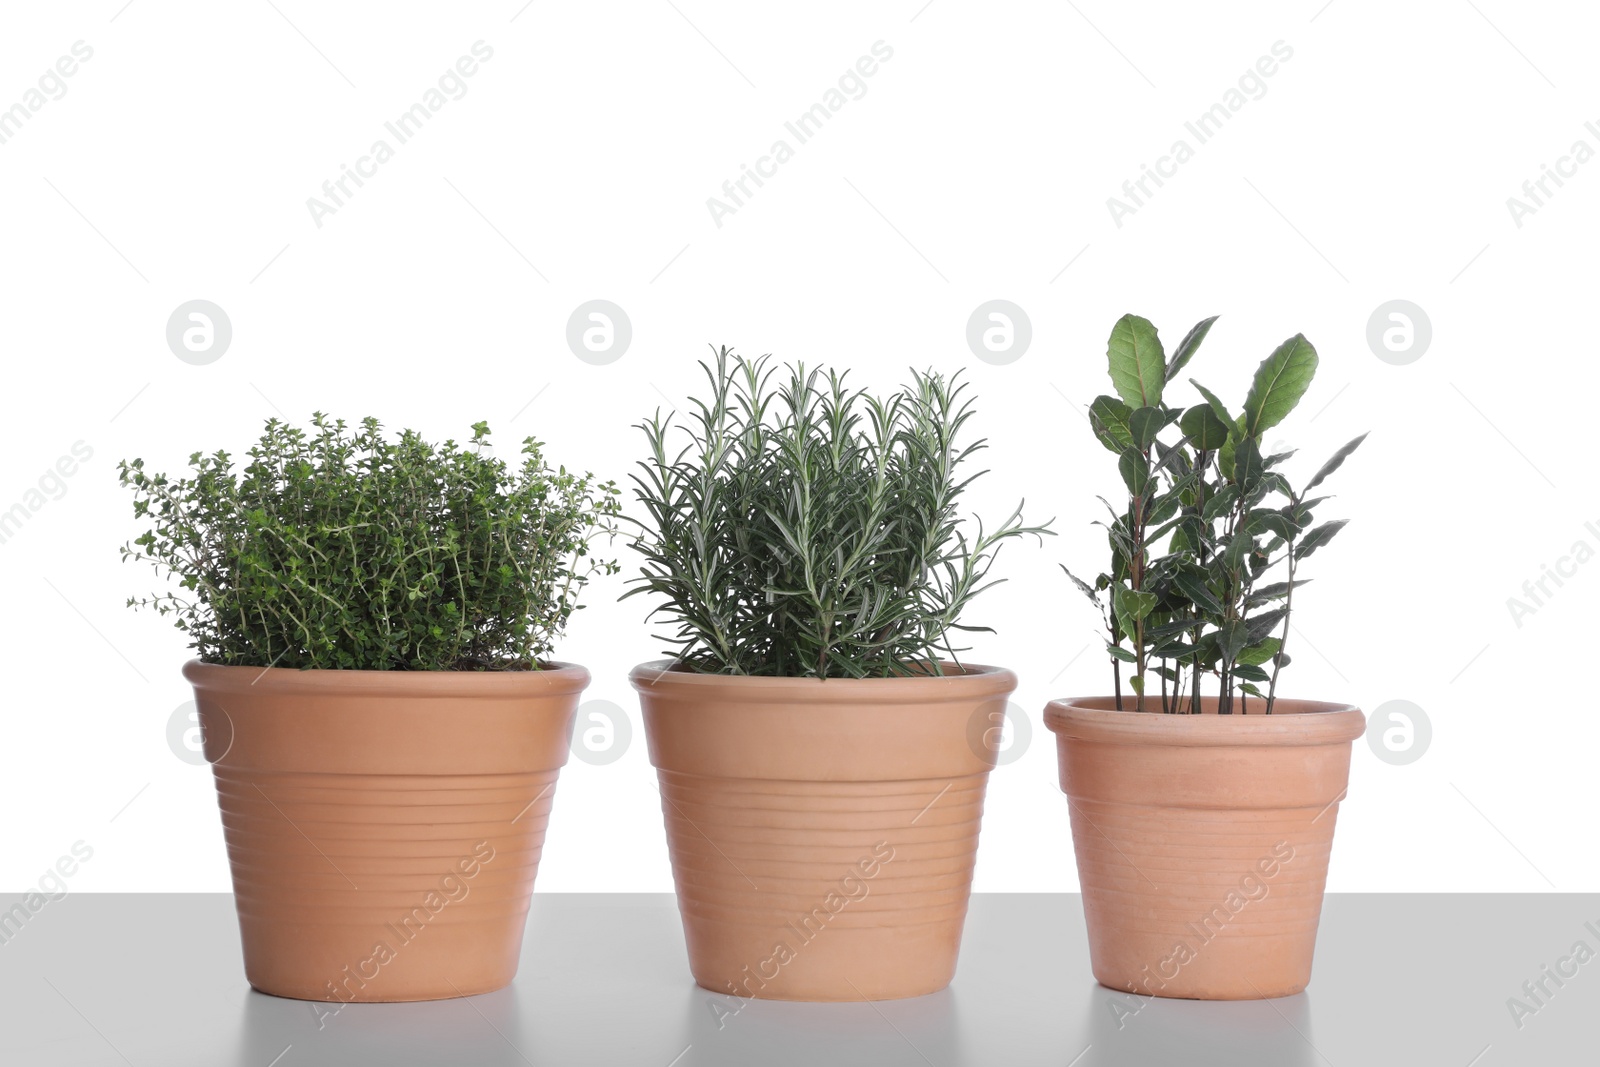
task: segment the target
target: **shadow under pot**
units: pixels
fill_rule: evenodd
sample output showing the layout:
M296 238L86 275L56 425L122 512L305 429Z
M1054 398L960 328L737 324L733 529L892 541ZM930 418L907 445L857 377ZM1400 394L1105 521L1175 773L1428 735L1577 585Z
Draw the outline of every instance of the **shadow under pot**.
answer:
M574 709L590 677L583 667L559 663L540 671L441 672L265 669L189 662L183 670L195 691L206 756L213 766L233 881L247 980L262 993L315 1001L366 1002L420 1001L478 994L502 988L514 978L558 771L567 759Z
M651 761L656 768L674 877L693 979L707 990L744 997L799 1001L864 1001L918 996L944 989L953 977L969 898L985 791L996 753L986 742L1017 682L1011 671L987 666L945 664L949 674L857 679L754 677L691 673L664 660L636 666L630 678L640 695Z
M1308 985L1339 801L1346 795L1352 740L1364 733L1363 713L1349 705L1279 699L1272 714L1215 714L1215 699L1207 699L1198 714L1117 711L1112 697L1051 701L1044 719L1057 738L1061 788L1067 795L1094 976L1102 986L1147 996L1217 1000L1263 999L1297 994Z

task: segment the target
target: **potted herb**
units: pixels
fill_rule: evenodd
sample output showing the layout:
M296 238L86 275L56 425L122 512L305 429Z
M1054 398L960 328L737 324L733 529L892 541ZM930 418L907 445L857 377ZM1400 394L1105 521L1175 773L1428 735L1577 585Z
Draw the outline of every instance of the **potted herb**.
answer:
M643 423L651 454L634 478L644 515L636 545L646 563L633 591L659 598L653 613L674 623L673 656L633 669L659 789L693 976L704 988L744 997L824 1001L904 998L942 989L953 974L969 894L985 787L997 753L978 738L999 718L1017 679L1009 670L961 662L954 641L964 610L979 592L1003 542L1045 530L1023 525L1020 508L998 526L968 530L957 509L974 477L963 468L984 443L957 444L973 408L962 383L918 372L904 390L878 397L847 386L844 375L746 360L723 348L705 369L709 397L695 402L681 451L669 443L670 419Z
M309 432L272 419L240 471L228 453L194 454L182 479L147 473L141 459L119 464L120 479L151 528L122 549L124 558L147 561L177 588L128 602L172 617L199 656L187 664L222 811L249 982L262 992L316 1001L407 1001L467 995L501 988L513 979L557 773L566 760L574 708L590 677L584 668L548 659L590 574L617 569L589 555L592 540L608 532L619 509L616 487L547 466L538 442L528 438L518 467L488 453L488 426L476 424L469 444L431 444L412 431L392 438L370 417L354 429L318 414Z
M1111 562L1092 584L1071 578L1100 612L1112 674L1113 696L1052 701L1044 717L1057 736L1061 786L1067 793L1095 977L1103 985L1148 996L1247 1000L1296 994L1308 981L1337 809L1347 783L1351 742L1363 732L1363 714L1350 705L1286 699L1279 695L1279 674L1289 663L1290 615L1308 558L1340 532L1344 520L1317 521L1327 498L1316 493L1362 442L1356 437L1299 486L1282 472L1290 453L1267 454L1263 436L1293 410L1313 381L1318 355L1303 335L1288 339L1260 364L1241 409L1232 410L1196 381L1197 402L1187 408L1172 402L1169 388L1195 354L1216 319L1196 324L1168 358L1150 321L1129 314L1118 321L1108 342L1113 395L1098 396L1088 411L1094 435L1115 457L1127 499L1104 520Z

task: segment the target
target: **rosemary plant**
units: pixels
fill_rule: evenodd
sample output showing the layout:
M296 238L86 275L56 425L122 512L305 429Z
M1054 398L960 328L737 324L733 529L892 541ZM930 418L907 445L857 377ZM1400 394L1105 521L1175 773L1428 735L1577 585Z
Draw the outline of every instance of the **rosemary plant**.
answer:
M228 452L190 456L191 476L178 479L147 473L140 458L119 464L120 482L134 493L134 514L153 526L122 549L123 558L149 562L178 588L127 602L172 617L204 661L227 665L384 670L537 669L568 622L584 584L593 573L615 573L618 564L590 557L591 541L614 532L620 492L615 485L547 466L540 443L528 437L517 470L487 452L489 427L478 422L468 445L430 444L410 430L391 440L371 417L354 429L317 413L313 433L271 419L240 473Z
M1093 433L1115 455L1128 498L1120 511L1106 502L1111 567L1091 584L1067 574L1098 609L1105 627L1118 709L1123 708L1122 673L1127 667L1136 711L1145 711L1158 694L1163 713L1198 713L1206 678L1214 685L1219 713L1250 712L1249 697L1257 697L1265 714L1273 712L1279 671L1291 662L1286 650L1294 591L1308 581L1298 575L1301 563L1341 531L1345 519L1314 524L1314 513L1327 498L1310 496L1360 445L1366 434L1341 447L1306 484L1296 490L1278 468L1293 452L1263 455L1262 435L1293 411L1313 380L1319 357L1302 334L1283 342L1258 368L1241 410L1236 414L1192 378L1202 402L1186 408L1169 404L1166 390L1196 353L1216 319L1208 318L1189 331L1168 359L1152 323L1128 314L1115 323L1107 349L1114 395L1096 397L1089 411Z
M969 529L957 510L960 496L982 472L965 473L963 466L985 442L957 443L973 409L965 382L913 371L909 386L883 398L847 386L844 373L771 366L770 355L751 361L722 348L703 366L709 399L696 399L681 451L670 448L671 418L658 415L641 424L651 454L633 477L643 513L634 547L644 556L644 569L627 596L647 592L661 599L654 611L676 623L672 654L680 666L709 673L830 678L942 673L941 659L959 660L952 632L986 630L959 622L971 599L993 584L986 577L1003 542L1048 529L1023 525L1021 505L998 527Z

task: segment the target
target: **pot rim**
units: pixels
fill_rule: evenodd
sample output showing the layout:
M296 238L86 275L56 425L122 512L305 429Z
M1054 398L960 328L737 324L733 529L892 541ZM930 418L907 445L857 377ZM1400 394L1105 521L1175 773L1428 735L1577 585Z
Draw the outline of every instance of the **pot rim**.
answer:
M707 698L737 688L745 691L739 700L759 693L759 699L785 703L822 704L867 699L877 703L922 703L931 699L970 698L1009 694L1015 690L1018 678L1010 669L986 664L962 663L962 674L857 678L829 678L711 674L678 668L673 659L658 659L638 664L629 673L630 684L641 694L666 690L698 690ZM956 665L950 661L942 661L948 668Z
M1112 743L1179 746L1280 745L1315 745L1347 743L1365 734L1365 716L1357 707L1346 703L1280 698L1275 703L1287 709L1274 714L1218 715L1213 713L1176 715L1094 706L1114 703L1114 696L1061 698L1048 703L1043 714L1047 728L1065 738Z
M545 669L489 671L442 670L438 671L307 669L224 665L207 663L197 658L184 663L182 674L197 689L223 690L264 689L279 693L332 693L349 696L373 695L464 696L524 695L532 692L553 694L580 691L586 688L592 676L583 665L551 660Z

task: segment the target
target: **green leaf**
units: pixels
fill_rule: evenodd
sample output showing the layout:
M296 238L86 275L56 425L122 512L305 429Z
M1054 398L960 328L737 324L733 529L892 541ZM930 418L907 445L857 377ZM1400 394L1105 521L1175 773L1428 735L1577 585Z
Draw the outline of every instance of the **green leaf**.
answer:
M1246 530L1237 528L1224 549L1223 558L1229 568L1235 570L1241 567L1246 559L1255 548L1255 538Z
M1091 427L1096 436L1108 450L1119 453L1133 445L1133 439L1129 424L1131 409L1116 397L1103 395L1096 398L1089 408Z
M1167 366L1165 380L1169 383L1194 356L1212 326L1217 320L1218 316L1212 316L1196 324L1180 342Z
M1202 573L1184 570L1178 573L1173 580L1175 585L1193 604L1204 612L1217 616L1223 615L1224 607L1211 591Z
M1177 494L1170 492L1156 499L1152 504L1147 519L1147 523L1152 526L1158 526L1165 523L1176 515L1180 509L1181 503Z
M1214 412L1223 423L1232 427L1237 421L1235 417L1229 413L1225 405L1210 391L1194 379L1190 379L1191 383L1203 397Z
M1218 462L1219 468L1225 478L1233 480L1235 472L1236 452L1239 442L1245 439L1247 435L1244 428L1244 417L1242 413L1235 422L1229 436L1228 440L1218 452Z
M1309 387L1319 363L1315 348L1299 333L1277 348L1257 369L1244 408L1247 432L1253 437L1259 437L1264 431L1281 422L1298 403Z
M1140 675L1131 675L1128 680L1131 687L1137 695L1143 696L1144 692L1144 678Z
M1266 470L1257 486L1260 494L1256 500L1263 499L1268 492L1276 491L1292 499L1293 493L1286 480L1279 472Z
M1245 528L1254 533L1271 532L1286 540L1292 539L1298 532L1293 524L1276 509L1257 509L1250 512L1244 519Z
M1150 642L1153 650L1179 637L1185 637L1192 633L1196 625L1193 619L1184 619L1176 622L1168 622L1158 626L1146 625L1144 633L1146 640Z
M1269 637L1260 642L1241 651L1238 658L1237 663L1251 665L1259 665L1268 662L1282 647L1281 639L1274 637Z
M1113 591L1113 609L1123 632L1131 639L1135 639L1137 634L1137 623L1148 615L1156 607L1157 599L1156 594L1146 591L1134 591L1126 586L1119 585Z
M1329 475L1336 471L1353 452L1358 448L1368 435L1364 433L1340 448L1322 467L1307 484L1301 495L1303 496L1318 485Z
M1259 447L1254 437L1248 437L1236 442L1233 456L1234 462L1233 472L1234 478L1244 492L1248 492L1265 472Z
M1128 313L1118 320L1108 340L1108 359L1110 376L1117 394L1132 408L1151 407L1159 404L1165 380L1165 359L1156 328L1146 319Z
M1305 558L1330 541L1347 524L1348 520L1335 520L1318 525L1305 535L1295 547L1294 558L1298 560Z
M1216 451L1226 443L1229 432L1229 425L1220 419L1210 405L1197 405L1186 409L1180 420L1180 428L1196 450L1207 452Z
M1152 468L1153 471L1159 471L1171 467L1184 474L1188 470L1186 449L1177 446L1169 447L1160 442L1156 442L1159 453L1159 458Z
M1132 546L1125 535L1121 530L1106 527L1108 534L1108 543L1113 556L1113 580L1120 580L1126 576L1128 568L1128 559L1132 551Z
M1124 586L1118 586L1114 594L1115 607L1119 614L1137 621L1144 619L1155 608L1158 599L1154 593L1144 590L1136 591Z
M1131 652L1118 645L1107 642L1105 645L1106 651L1114 658L1121 661L1131 663L1136 663L1137 659Z
M1231 620L1220 626L1217 632L1220 647L1224 661L1231 665L1236 661L1238 654L1248 645L1248 634L1245 624L1239 620Z
M1310 499L1301 499L1295 504L1285 510L1299 527L1303 528L1309 525L1312 515L1312 509L1321 503L1332 498L1324 496Z
M1067 576L1082 593L1099 607L1100 602L1098 595L1095 589L1077 577L1063 565L1060 565L1062 570Z
M1277 582L1259 588L1251 592L1244 601L1244 606L1247 610L1286 596L1290 591L1290 582ZM1309 583L1312 579L1297 579L1291 584L1296 588Z
M1205 521L1210 522L1228 513L1237 501L1239 496L1239 491L1237 487L1232 485L1227 485L1207 499L1202 510L1202 516Z
M1158 433L1167 423L1166 411L1158 407L1145 407L1132 410L1130 415L1129 426L1134 446L1147 453L1155 441Z
M1150 481L1150 468L1148 460L1141 452L1134 448L1129 448L1123 452L1119 461L1119 471L1130 493L1134 496L1142 496Z
M1288 610L1284 608L1277 608L1252 617L1246 620L1247 632L1247 645L1254 645L1262 641L1272 634L1288 614Z

